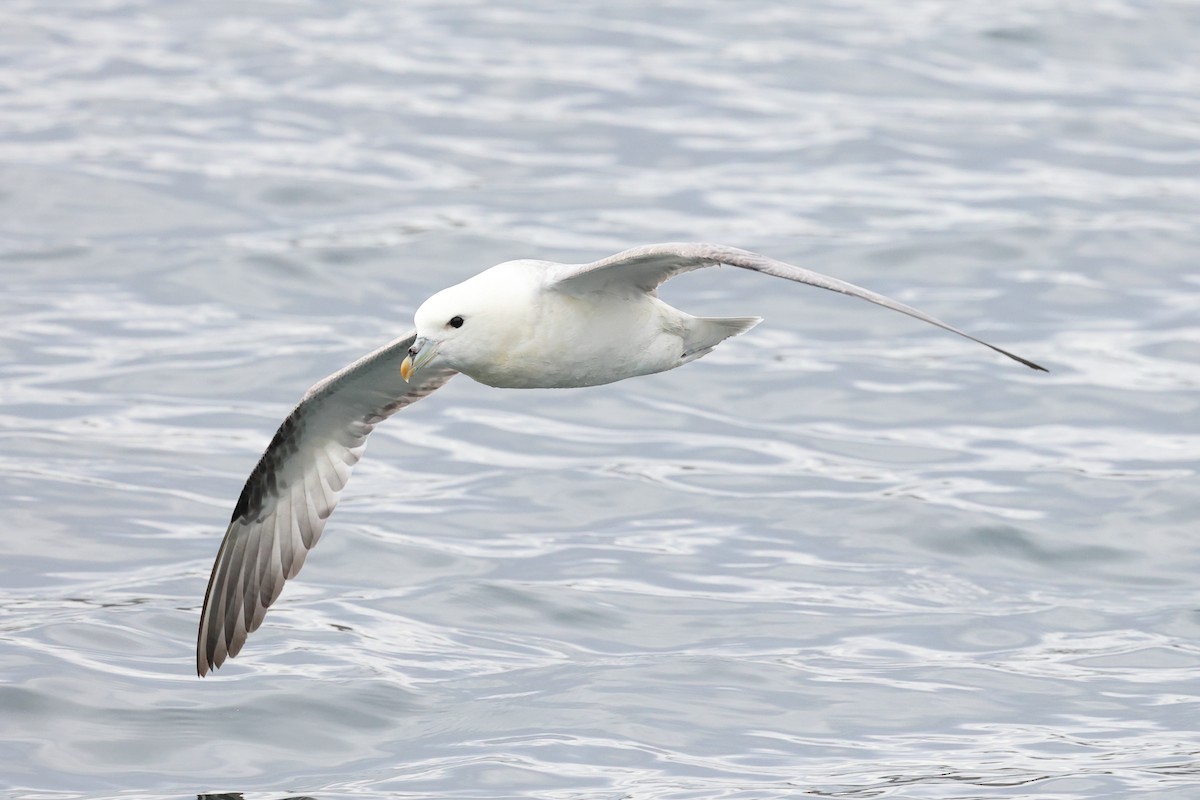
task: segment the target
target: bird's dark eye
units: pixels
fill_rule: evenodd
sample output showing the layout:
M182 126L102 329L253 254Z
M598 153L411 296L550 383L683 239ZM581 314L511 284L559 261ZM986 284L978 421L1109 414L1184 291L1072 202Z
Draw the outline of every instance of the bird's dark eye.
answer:
M463 317L457 315L449 320L448 325L454 328L461 328L464 323Z

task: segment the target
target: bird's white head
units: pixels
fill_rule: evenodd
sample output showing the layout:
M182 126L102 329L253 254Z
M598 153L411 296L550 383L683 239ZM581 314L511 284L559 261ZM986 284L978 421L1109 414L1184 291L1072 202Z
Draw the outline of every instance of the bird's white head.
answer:
M407 381L416 370L435 361L482 381L485 375L503 367L514 347L534 324L537 281L530 267L535 262L515 261L501 264L433 295L418 308L415 315L416 339L401 367L402 375Z

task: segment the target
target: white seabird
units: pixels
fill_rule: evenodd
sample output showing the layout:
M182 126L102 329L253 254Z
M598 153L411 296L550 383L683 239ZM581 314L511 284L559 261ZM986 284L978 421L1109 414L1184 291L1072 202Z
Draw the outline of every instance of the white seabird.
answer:
M197 640L197 673L202 676L239 652L249 633L257 629L287 580L295 577L320 535L376 423L436 390L459 371L489 386L518 388L593 386L672 369L706 355L723 340L753 328L762 318L697 318L666 304L655 295L658 286L679 273L726 264L853 296L908 315L984 345L1035 370L1046 371L1037 364L974 337L923 312L853 284L751 252L719 245L670 243L637 247L589 264L573 265L534 260L507 261L432 296L416 310L414 329L314 385L282 423L245 484L216 557L205 596Z

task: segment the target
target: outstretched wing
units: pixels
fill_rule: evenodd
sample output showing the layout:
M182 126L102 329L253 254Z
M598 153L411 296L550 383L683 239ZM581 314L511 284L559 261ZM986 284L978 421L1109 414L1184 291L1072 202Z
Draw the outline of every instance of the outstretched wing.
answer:
M681 273L709 266L728 265L763 273L859 298L910 316L981 344L1035 370L1047 371L1044 367L968 334L926 313L880 294L844 281L745 250L713 244L693 243L668 243L636 247L589 264L573 265L559 265L549 271L547 286L564 292L583 292L621 285L634 287L651 294L664 282Z
M244 486L214 563L207 589L197 638L197 672L202 676L239 652L249 633L259 628L268 607L277 599L285 581L297 575L307 555L317 541L375 425L398 410L430 394L457 373L452 370L433 368L417 373L408 384L401 379L399 367L416 336L413 331L371 353L313 386L280 426Z

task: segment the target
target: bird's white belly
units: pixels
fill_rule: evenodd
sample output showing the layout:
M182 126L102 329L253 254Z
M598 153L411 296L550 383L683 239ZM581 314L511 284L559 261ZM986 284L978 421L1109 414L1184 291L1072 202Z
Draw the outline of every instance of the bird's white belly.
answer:
M467 374L487 385L508 388L565 388L598 385L670 369L682 363L683 347L681 313L657 299L639 292L635 294L611 295L583 298L562 294L551 294L528 329L490 364L478 366Z

